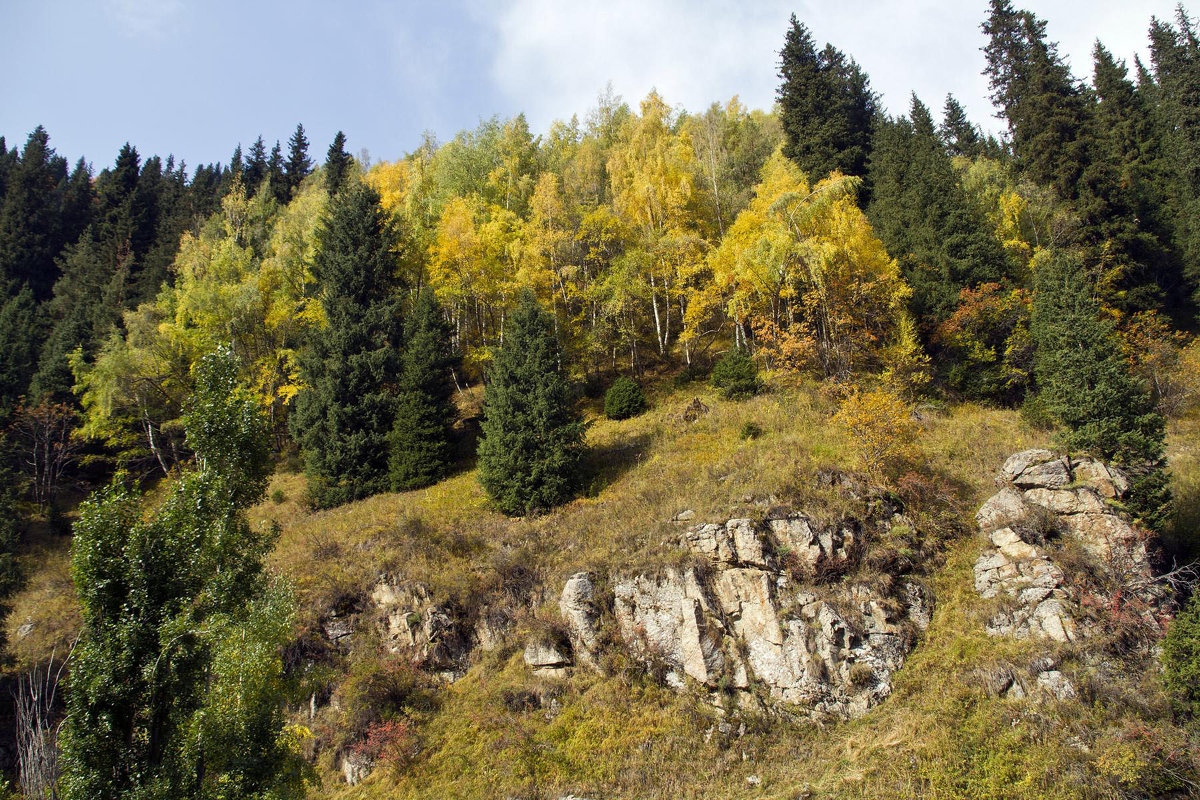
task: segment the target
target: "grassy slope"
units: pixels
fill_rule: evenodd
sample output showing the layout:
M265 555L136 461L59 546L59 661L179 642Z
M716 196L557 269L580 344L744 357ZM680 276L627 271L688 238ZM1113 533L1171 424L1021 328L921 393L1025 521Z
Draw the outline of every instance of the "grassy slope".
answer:
M1099 686L1063 653L1084 693L1084 704L991 699L981 690L979 669L1029 662L1031 646L989 638L982 633L981 615L987 609L971 589L971 565L982 544L969 534L952 542L934 579L938 605L930 631L899 675L893 697L858 722L824 726L748 718L744 735L709 733L720 718L702 699L663 690L632 668L604 678L581 671L563 682L532 677L521 664L519 632L552 612L563 578L576 570L644 569L680 560L670 516L690 507L701 521L754 512L753 500L775 495L816 514L837 512L838 497L812 487L817 469L852 466L845 442L829 422L832 406L814 385L799 385L733 404L698 388L661 392L641 418L619 423L597 420L588 435L593 454L587 496L538 519L509 520L489 509L470 470L426 490L382 496L331 511L308 514L300 504L304 479L281 472L272 483L282 502L266 501L251 513L257 524L278 521L282 533L272 563L295 583L306 625L340 597L363 593L383 572L425 582L439 601L459 601L501 590L515 563L534 572L548 589L544 604L521 621L512 646L483 655L467 676L441 693L442 701L421 720L422 753L409 768L382 767L361 787L339 785L326 757L326 783L313 795L338 798L559 796L568 793L607 797L794 797L807 786L815 797L1137 797L1169 750L1183 746L1179 730L1164 724L1148 730L1141 719L1165 716L1164 701L1152 674L1114 686ZM1014 413L968 405L925 419L921 441L925 468L954 500L964 527L973 509L993 490L992 476L1007 454L1045 441ZM34 575L7 620L11 639L21 622L34 618L47 637L13 644L22 661L34 660L71 630L63 540L29 562ZM1200 468L1194 423L1172 428L1172 459L1186 519L1195 521ZM555 698L559 711L511 710L505 700L521 690ZM674 417L698 393L712 411L690 426ZM751 420L766 432L757 440L742 440L738 431Z

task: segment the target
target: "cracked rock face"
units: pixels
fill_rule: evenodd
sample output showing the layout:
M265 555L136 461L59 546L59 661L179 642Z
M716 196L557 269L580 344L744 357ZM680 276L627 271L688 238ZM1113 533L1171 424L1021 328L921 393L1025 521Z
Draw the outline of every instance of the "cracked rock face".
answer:
M1077 541L1094 560L1096 570L1136 583L1153 578L1146 533L1136 529L1110 501L1119 501L1129 490L1129 481L1121 471L1093 459L1070 459L1047 450L1033 449L1014 454L1002 466L1000 477L1006 484L980 507L975 519L993 546L984 550L974 566L975 589L985 598L1008 597L1012 607L994 616L986 626L990 634L1042 638L1060 642L1073 641L1083 634L1074 623L1080 598L1065 583L1062 571L1038 541L1031 541L1026 521L1039 512L1056 531Z
M665 666L667 683L681 688L691 681L711 691L745 693L758 683L772 700L801 706L814 716L856 717L891 694L891 678L913 646L916 632L929 624L930 606L929 592L915 581L899 582L896 597L884 597L866 585L842 586L819 595L800 586L780 564L779 552L795 553L803 566L816 564L818 560L845 561L858 533L849 525L820 529L800 514L758 523L745 518L697 526L684 533L684 545L709 562L706 569L666 569L658 573L625 576L612 580L614 617L618 636L638 659ZM560 605L574 642L596 641L594 600L579 573L568 580Z

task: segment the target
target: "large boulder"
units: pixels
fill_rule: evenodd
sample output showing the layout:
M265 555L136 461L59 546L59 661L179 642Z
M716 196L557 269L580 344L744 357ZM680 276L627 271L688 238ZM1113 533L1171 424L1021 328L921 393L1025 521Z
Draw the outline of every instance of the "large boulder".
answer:
M989 535L994 548L985 550L974 564L974 586L983 598L1006 597L1012 605L993 616L986 627L992 635L1008 635L1018 638L1043 638L1059 642L1073 641L1078 635L1070 612L1075 600L1065 585L1063 572L1039 548L1026 542L1011 528L1002 528Z
M600 614L596 601L594 579L591 573L580 572L571 576L564 586L559 603L560 613L567 624L573 649L579 662L590 665L594 663L594 652L598 642L599 632L598 626Z
M690 681L712 692L733 692L749 703L751 684L758 683L772 700L801 707L814 716L850 717L859 715L891 693L891 675L901 667L919 631L929 624L931 602L928 591L914 581L896 581L893 596L884 596L868 585L836 586L817 593L796 583L795 565L777 554L794 553L801 565L846 562L861 533L850 521L820 528L803 515L789 514L758 523L745 519L696 526L685 533L682 544L708 563L705 569L665 569L656 573L619 576L611 580L616 633L636 658L662 667L668 684L681 688ZM559 605L574 641L596 636L592 584L579 573L569 578Z

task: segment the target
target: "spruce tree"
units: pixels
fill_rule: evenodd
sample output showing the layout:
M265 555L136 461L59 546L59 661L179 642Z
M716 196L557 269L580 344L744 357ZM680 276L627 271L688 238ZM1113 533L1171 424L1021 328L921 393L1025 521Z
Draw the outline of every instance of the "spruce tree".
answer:
M309 142L305 134L303 124L298 124L296 130L289 139L289 149L285 167L285 172L288 188L288 195L289 199L294 196L302 182L312 170L312 162L308 155Z
M23 286L19 292L0 304L0 421L6 420L18 404L21 397L27 395L29 386L37 361L40 329L34 297L28 286Z
M983 141L978 128L970 122L963 107L952 94L948 94L944 103L943 120L939 132L945 147L950 156L974 158L983 152Z
M271 196L280 204L285 204L289 198L287 178L284 171L284 165L281 146L277 139L271 151L267 166L267 180Z
M346 138L342 131L338 131L328 151L325 163L325 183L327 191L332 195L336 193L345 185L352 158L345 150Z
M929 110L913 94L909 118L883 121L878 127L870 165L872 198L867 210L875 231L898 262L913 292L911 306L915 316L925 324L927 330L949 317L963 288L1003 278L1007 269L1005 253L981 211L972 204L935 128Z
M60 185L66 177L65 165L50 146L48 133L39 125L29 136L18 163L8 172L6 190L0 209L0 281L7 283L11 291L17 291L23 284L29 286L38 302L49 297L58 272L54 260L62 246L60 231Z
M392 489L399 491L418 488L432 484L446 475L451 461L451 429L456 412L452 399L453 386L450 371L455 361L450 340L450 328L431 289L425 287L418 295L405 327L404 347L398 384L397 411L390 438L389 471Z
M541 308L530 291L525 293L507 323L503 343L495 353L485 390L483 436L479 446L479 480L488 494L501 510L513 516L548 509L568 499L579 484L585 425L573 408L568 382L561 367L562 355L551 316Z
M312 335L301 359L302 378L308 388L299 395L289 425L304 455L311 503L319 507L330 507L384 491L388 488L388 441L396 416L395 380L401 366L402 322L400 284L397 274L397 235L373 188L357 182L333 197L318 235L312 273L319 288L328 325Z
M197 368L197 387L184 418L188 444L196 452L193 462L172 481L165 501L145 504L132 489L115 484L94 494L81 508L72 546L72 569L83 625L73 657L67 696L68 711L61 738L62 791L68 800L168 800L228 797L302 798L306 769L285 737L282 648L292 634L292 604L284 587L272 581L262 566L274 540L270 529L248 524L244 511L263 496L270 468L266 425L260 403L237 384L238 364L227 350L202 359Z
M1124 467L1133 478L1128 504L1151 528L1162 528L1170 512L1170 498L1164 456L1165 419L1156 411L1149 391L1132 376L1121 352L1114 324L1102 316L1094 286L1080 258L1059 251L1037 265L1031 331L1035 347L1034 368L1041 404L1064 429L1060 439L1069 450L1085 452Z
M253 144L247 157L243 177L246 189L249 195L256 193L260 185L267 177L268 163L264 139L260 134Z
M785 140L784 153L802 168L814 184L835 169L847 174L861 176L865 171L877 103L866 75L857 64L831 45L818 52L810 31L792 15L780 58L779 76L782 82L777 92Z

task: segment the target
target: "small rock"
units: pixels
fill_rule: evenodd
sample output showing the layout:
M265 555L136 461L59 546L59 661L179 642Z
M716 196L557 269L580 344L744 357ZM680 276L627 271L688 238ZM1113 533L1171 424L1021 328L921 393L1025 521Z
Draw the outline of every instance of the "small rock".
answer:
M759 786L762 782L761 778L757 775L750 775L746 777L746 784L753 786Z
M1037 683L1039 688L1059 700L1069 700L1077 698L1077 693L1072 683L1060 670L1047 670L1037 675Z
M29 620L21 625L16 632L16 635L19 640L23 640L32 633L36 626L32 620Z
M370 775L374 766L374 760L363 754L351 751L342 757L342 770L346 783L351 786L355 786Z
M696 515L695 511L691 509L687 509L679 512L673 518L674 521L681 522L692 520Z
M524 662L534 671L559 676L566 674L567 669L571 664L570 657L562 653L558 648L551 644L535 640L528 643L524 651Z

